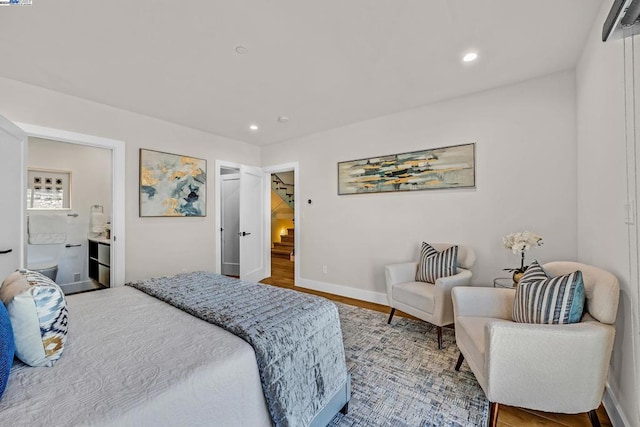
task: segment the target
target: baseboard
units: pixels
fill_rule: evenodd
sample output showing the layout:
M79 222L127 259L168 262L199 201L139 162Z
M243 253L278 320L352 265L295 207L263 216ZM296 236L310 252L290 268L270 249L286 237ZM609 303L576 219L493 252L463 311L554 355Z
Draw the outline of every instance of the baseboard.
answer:
M605 392L603 398L603 404L613 426L616 427L631 427L631 425L627 419L618 402L610 388L608 383L605 388Z
M309 279L299 278L296 282L295 286L341 296L360 300L384 305L388 305L387 297L386 293L364 290L342 285L311 280Z

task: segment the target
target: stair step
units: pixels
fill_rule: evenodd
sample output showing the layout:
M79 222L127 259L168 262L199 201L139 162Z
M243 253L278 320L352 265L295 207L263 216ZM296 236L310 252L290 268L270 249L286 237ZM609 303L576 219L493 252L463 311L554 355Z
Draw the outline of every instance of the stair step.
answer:
M287 232L289 236L290 235L293 236L294 234L294 228L287 228Z
M293 242L274 242L274 247L276 248L287 249L292 250L294 246Z
M272 248L271 253L273 257L284 258L289 259L292 253L291 249L288 250L276 248Z
M292 235L281 235L280 238L283 243L287 242L293 244L294 242L294 236Z

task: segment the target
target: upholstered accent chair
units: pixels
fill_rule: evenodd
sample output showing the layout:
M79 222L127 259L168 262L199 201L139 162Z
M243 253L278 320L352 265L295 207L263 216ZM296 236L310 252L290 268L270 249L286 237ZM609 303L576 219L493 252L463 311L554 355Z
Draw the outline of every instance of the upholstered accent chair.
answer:
M543 265L545 272L554 278L580 270L582 275L586 297L582 319L576 324L543 324L517 323L511 320L516 291L509 289L470 287L456 287L452 292L455 317L455 333L460 355L455 370L459 370L464 359L474 374L490 402L489 420L488 425L492 427L497 424L499 404L551 412L573 414L587 412L593 426L600 426L596 411L602 401L615 334L614 323L616 318L619 295L619 281L610 273L596 267L574 262L554 262Z
M457 286L469 286L473 274L469 270L475 261L475 253L472 248L462 245L458 245L457 262L457 273L451 276L438 278L435 283L421 282L416 281L416 273L418 269L418 262L411 262L389 265L385 266L385 273L388 303L391 308L388 324L390 324L394 314L397 309L437 326L438 348L442 350L442 327L454 323L451 289ZM454 245L449 243L432 243L432 247L440 252Z

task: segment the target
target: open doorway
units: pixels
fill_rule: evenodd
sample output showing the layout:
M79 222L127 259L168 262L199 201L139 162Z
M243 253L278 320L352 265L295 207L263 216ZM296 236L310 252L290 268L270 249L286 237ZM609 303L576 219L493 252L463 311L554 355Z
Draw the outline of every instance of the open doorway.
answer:
M102 250L97 246L96 258L103 267L98 266L96 275L98 282L102 276L102 283L111 286L123 286L125 281L125 145L123 141L116 140L28 124L16 123L25 132L30 140L36 138L69 144L78 147L92 147L106 150L108 156L111 160L110 165L104 165L110 169L109 179L110 185L110 197L102 207L101 218L105 218L104 212L110 211L108 236L103 236L110 245L103 245ZM89 214L98 210L92 205L87 207ZM25 155L22 167L27 169L27 159ZM86 246L82 251L86 250L90 259L92 253ZM75 279L75 274L79 271L72 271L72 278ZM23 228L26 224L26 215L23 219ZM88 275L93 276L88 266L89 270ZM26 259L21 263L26 266ZM95 219L101 215L93 215ZM69 215L76 212L68 211ZM26 239L23 245L26 249ZM73 220L77 217L69 217ZM26 231L22 234L26 237Z
M27 209L28 215L26 265L28 269L40 272L56 282L66 294L95 290L111 286L110 264L110 232L112 201L112 152L106 148L81 145L35 137L28 137Z
M269 255L269 224L265 215L268 210L268 177L261 168L224 161L216 160L215 167L214 200L216 208L215 229L215 272L235 276L239 276L242 281L257 282L270 274ZM223 272L223 256L226 264Z
M240 277L240 216L239 212L240 208L240 180L239 169L235 168L220 168L220 197L221 225L220 229L221 259L221 274L233 277Z
M269 283L276 283L282 286L294 288L295 268L295 171L274 172L270 174L271 190L271 254L271 277L263 282Z

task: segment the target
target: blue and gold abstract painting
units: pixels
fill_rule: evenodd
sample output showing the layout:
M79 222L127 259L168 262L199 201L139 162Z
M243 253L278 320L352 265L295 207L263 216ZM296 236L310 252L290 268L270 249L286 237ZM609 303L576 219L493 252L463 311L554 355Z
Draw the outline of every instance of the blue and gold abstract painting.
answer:
M383 192L426 190L431 189L470 188L475 187L475 143L444 147L406 153L375 157L338 163L338 194L343 195Z
M206 216L206 160L185 156L144 149L140 149L140 217L153 217L168 216L172 217L197 216Z

